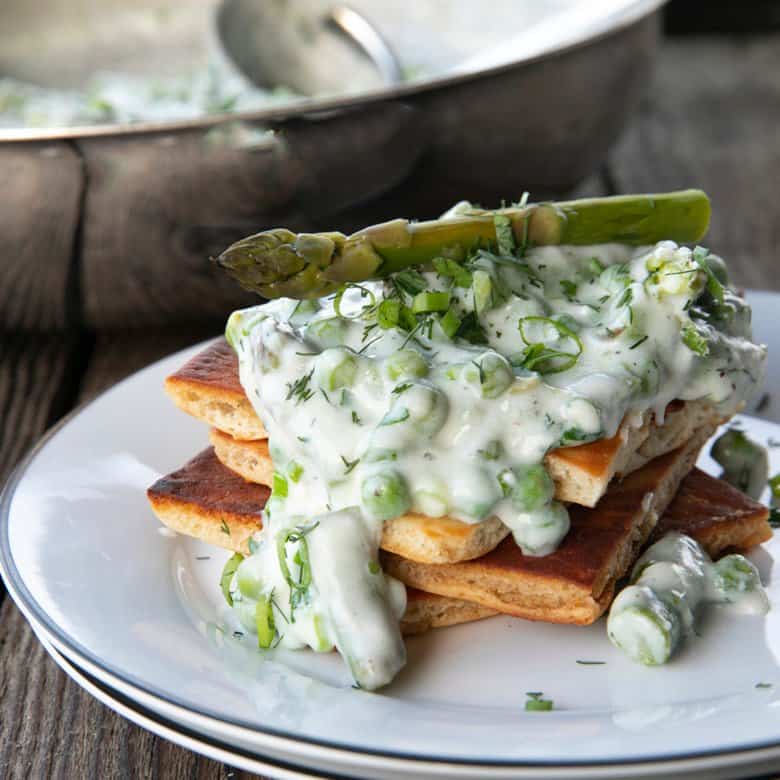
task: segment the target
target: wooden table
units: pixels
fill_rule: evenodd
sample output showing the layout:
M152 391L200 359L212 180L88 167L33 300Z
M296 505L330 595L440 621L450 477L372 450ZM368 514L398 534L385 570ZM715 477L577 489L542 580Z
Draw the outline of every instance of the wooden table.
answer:
M713 199L713 226L707 244L727 258L735 281L743 286L780 290L780 267L776 258L780 237L780 200L776 191L780 172L780 35L737 39L723 38L674 39L664 45L655 82L633 123L600 172L584 183L577 193L614 193L702 187ZM179 748L140 729L116 715L78 688L51 662L8 597L0 608L0 777L125 778L240 778L245 774ZM63 309L50 321L59 323L58 329L38 332L31 329L0 333L0 482L47 428L79 403L94 396L128 374L170 352L220 331L219 321L185 325L161 332L153 329L92 332L85 327L79 288L79 267L72 268L68 279L25 279L24 266L9 259L6 267L20 272L13 277L6 269L0 294L0 306L18 306L20 323L29 325L23 311L36 303L35 285L63 282ZM76 248L79 236L59 237L44 225L29 239L35 252L47 252L47 241L72 240Z

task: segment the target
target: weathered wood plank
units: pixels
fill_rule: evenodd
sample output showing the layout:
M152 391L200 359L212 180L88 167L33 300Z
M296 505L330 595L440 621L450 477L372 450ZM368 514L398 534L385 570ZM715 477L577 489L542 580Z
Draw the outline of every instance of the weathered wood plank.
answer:
M3 196L0 200L0 235L3 241L2 259L0 265L3 284L0 288L0 327L7 329L45 330L65 327L68 319L68 298L75 233L77 229L84 178L81 159L72 146L64 142L0 144L0 178L3 188Z
M10 599L6 599L0 612L0 776L12 778L46 777L71 778L196 778L200 780L241 780L249 775L183 749L140 728L112 712L73 683L51 661ZM3 339L0 350L0 408L7 410L0 424L0 468L9 468L22 452L42 432L51 416L59 416L56 400L60 393L69 353L63 348L63 339L49 339L33 344L29 338ZM167 329L162 332L139 332L106 334L98 336L82 381L78 400L87 400L130 373L165 355L216 333L204 325L187 329Z
M667 42L659 59L655 83L632 126L610 158L610 168L619 192L656 191L698 186L708 192L713 202L712 228L705 243L728 261L735 283L749 287L780 289L776 258L780 237L780 210L777 206L777 180L780 168L780 35L743 40L733 39L674 40Z
M252 776L200 756L159 738L115 714L72 682L48 657L27 623L10 600L6 599L0 611L0 692L0 776L14 780L32 778L129 779L142 778L194 778L198 780L247 780Z
M98 334L91 358L81 382L79 394L79 402L88 400L127 376L157 360L190 345L218 335L224 330L224 324L204 322L164 329L112 331Z
M32 447L49 425L66 410L70 367L76 345L74 341L62 335L0 333L0 487L19 459Z

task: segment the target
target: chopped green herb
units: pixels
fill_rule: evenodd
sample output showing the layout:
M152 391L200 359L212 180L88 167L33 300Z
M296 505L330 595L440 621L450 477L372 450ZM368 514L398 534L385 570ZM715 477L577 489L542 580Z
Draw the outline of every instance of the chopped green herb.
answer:
M360 461L360 458L357 458L351 462L342 455L341 454L341 459L345 466L345 475L350 473Z
M221 532L229 536L232 534L228 525L224 519L221 519L221 524L220 526Z
M412 383L402 383L396 386L391 392L393 394L398 395L402 394L412 387Z
M352 420L353 424L358 425L362 425L362 423L361 419L357 413L356 411L352 410L351 415Z
M577 291L577 285L573 281L569 280L560 280L560 286L565 296L570 299L576 297Z
M299 481L304 471L303 467L295 461L291 461L288 465L288 475L291 480L295 483Z
M433 265L437 273L441 276L451 279L454 286L458 287L467 288L471 286L472 280L472 276L470 272L457 262L449 258L441 257L433 258Z
M425 290L427 286L426 280L418 271L411 269L407 269L396 273L393 277L393 282L396 287L408 295L413 296Z
M592 665L605 665L607 662L603 661L581 660L579 659L575 661L579 665L585 665L587 666Z
M756 690L757 689L769 689L773 688L773 684L764 682L760 682L755 685Z
M632 344L629 348L629 350L633 350L635 349L645 342L649 337L648 335L645 335Z
M553 700L541 698L544 694L541 692L527 692L528 699L525 704L525 711L549 711L553 710Z
M368 569L371 574L376 575L381 572L381 567L376 561L372 560L368 564Z
M706 357L709 353L709 346L706 339L700 333L696 327L691 323L687 323L682 330L682 342L693 352L702 357Z
M377 310L377 322L380 328L387 329L398 326L399 322L401 306L400 301L393 299L385 299L379 306Z
M295 398L296 405L308 401L314 395L314 391L311 390L309 386L314 371L313 369L308 373L301 377L293 383L287 383L288 392L286 396L286 401Z
M716 276L706 259L710 256L709 250L700 246L696 246L693 252L693 259L707 275L707 281L706 286L708 291L712 297L717 303L722 305L724 302L724 286Z
M467 314L462 320L456 334L456 338L460 338L473 344L488 344L487 336L477 317L476 313L472 311Z

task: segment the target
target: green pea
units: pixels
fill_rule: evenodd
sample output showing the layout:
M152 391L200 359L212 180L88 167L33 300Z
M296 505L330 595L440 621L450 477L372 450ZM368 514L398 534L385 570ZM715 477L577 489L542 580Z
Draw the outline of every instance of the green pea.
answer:
M514 468L515 482L511 490L511 501L514 508L520 512L533 512L541 508L551 500L554 494L555 487L552 479L542 464L538 464L524 467Z
M487 352L477 359L480 386L482 396L486 398L496 398L503 394L514 382L514 373L508 360L497 352Z
M434 386L418 382L399 387L393 404L381 422L372 439L373 446L387 449L410 444L422 436L432 437L444 426L449 412L449 405L446 395Z
M316 379L320 387L327 391L334 391L340 388L352 386L358 367L358 362L356 356L348 350L343 348L330 348L323 351L316 359L315 370Z
M401 349L389 357L385 363L385 369L389 378L394 381L412 378L419 378L427 376L429 370L426 361L419 352L413 349Z
M370 476L364 480L361 486L361 496L364 509L375 520L388 520L404 514L409 508L411 504L411 500L407 486L402 476L394 471L386 471Z
M306 339L311 341L320 348L323 349L340 346L344 343L346 332L346 324L343 319L336 317L313 320L305 328L304 332Z
M570 518L564 505L557 501L553 501L530 513L520 512L513 530L514 539L525 555L542 556L547 555L555 550L566 535L570 527Z
M454 513L471 521L484 519L489 516L496 504L502 497L500 486L486 469L475 469L466 484L461 480L454 481L450 486L451 495L450 500Z

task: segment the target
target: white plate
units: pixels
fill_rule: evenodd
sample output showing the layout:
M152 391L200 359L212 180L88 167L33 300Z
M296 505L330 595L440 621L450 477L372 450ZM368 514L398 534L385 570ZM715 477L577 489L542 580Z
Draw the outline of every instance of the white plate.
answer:
M696 640L667 668L645 670L624 658L606 641L603 622L587 628L534 624L502 617L409 640L410 663L396 683L378 695L352 690L336 655L286 654L292 670L217 629L224 613L216 581L224 555L185 538L162 535L146 503L144 489L160 474L173 469L206 444L204 427L173 409L161 391L162 380L194 351L190 350L171 357L129 378L65 422L19 469L4 494L0 547L3 576L15 600L61 650L103 680L170 707L181 724L206 733L216 727L231 744L313 767L328 758L363 774L415 762L415 769L440 773L452 763L545 769L623 762L667 760L777 746L780 742L780 609L764 619L712 617L704 627L704 638ZM780 296L753 294L757 336L768 341ZM772 570L780 547L775 539L755 556L774 602L780 604L780 589ZM557 703L553 713L524 713L526 690L542 690ZM758 439L780 438L780 426L745 417L744 426ZM576 659L607 661L604 666L582 666ZM780 471L780 449L773 449L773 471ZM774 689L754 688L758 682L775 684Z
M331 771L360 772L356 777L386 780L433 775L448 778L478 778L482 780L519 780L537 778L544 780L591 780L632 778L636 780L685 776L689 780L718 780L737 777L754 777L767 774L777 767L780 748L766 748L697 758L627 764L550 767L491 767L438 763L434 765L384 758L356 769L353 756L348 755L333 766L321 756L317 766L319 772ZM239 750L238 744L232 747L218 741L226 736L224 727L217 722L204 731L206 738L184 730L176 721L176 708L172 705L162 706L151 697L130 687L128 701L127 686L118 681L116 691L109 686L110 680L103 684L78 667L79 659L68 659L40 626L31 620L33 630L53 660L79 685L113 710L146 729L189 749L248 771L258 772L283 780L296 777L297 770L257 758ZM163 715L173 715L174 721L161 719L153 714L159 711ZM142 706L145 700L154 703L151 712Z

